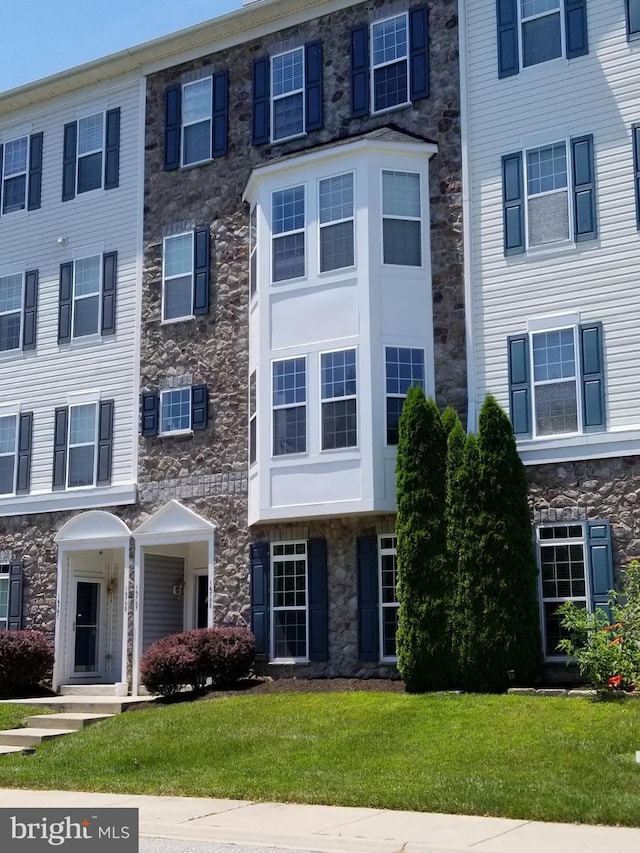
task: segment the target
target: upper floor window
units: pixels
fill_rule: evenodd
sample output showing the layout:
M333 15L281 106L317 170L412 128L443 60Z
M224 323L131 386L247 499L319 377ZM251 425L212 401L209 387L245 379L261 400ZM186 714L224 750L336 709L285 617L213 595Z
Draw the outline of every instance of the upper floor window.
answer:
M53 489L78 488L109 484L111 480L112 450L113 442L113 399L99 402L80 402L55 409L54 435Z
M18 415L9 415L11 416L0 417L0 495L14 494L15 490L15 483L18 433L17 426Z
M626 6L627 34L630 36L640 34L640 0L625 0Z
M319 181L320 272L324 272L354 266L354 187L353 174L349 173Z
M498 77L517 75L521 69L557 58L564 57L571 59L588 53L588 44L586 0L497 0L497 11Z
M385 347L386 410L386 439L387 445L397 445L399 437L399 423L404 403L409 387L414 386L425 388L425 375L424 350L418 348L396 347Z
M287 359L273 362L273 452L274 456L306 452L307 447L306 436L306 358L302 356L297 358Z
M269 141L279 142L322 128L323 118L322 87L322 47L320 42L314 42L268 57L260 58L254 62L253 81L252 144L261 144Z
M228 137L228 72L224 70L194 81L169 86L165 92L165 171L205 162L227 153Z
M250 297L253 297L257 291L257 207L255 204L250 213L249 232L250 269Z
M189 319L196 315L208 313L209 307L209 228L203 228L172 236L165 237L163 243L163 266L162 317L163 321L168 321Z
M592 136L583 136L540 146L505 156L502 161L503 185L504 253L508 255L524 253L525 249L533 249L570 241L579 242L597 237L595 194L595 178Z
M0 277L0 352L20 349L22 341L23 295L24 286L22 273Z
M272 194L272 281L276 282L303 277L305 273L305 189L303 185L288 189L277 191Z
M91 404L71 406L69 412L68 458L67 487L94 486L97 436L97 404Z
M602 328L599 323L588 324L542 329L523 336L514 336L509 339L509 364L510 410L515 436L524 438L533 436L538 437L605 430L604 370L603 363Z
M383 248L383 263L388 264L415 266L422 266L421 203L420 174L383 170L382 175Z
M208 390L206 385L187 385L178 388L164 390L159 393L155 391L143 392L141 396L141 434L147 436L183 434L205 429L208 422Z
M208 77L183 86L182 141L182 158L183 166L211 159L212 139L211 125L212 119L212 78Z
M417 99L427 97L429 93L428 41L426 5L420 5L404 13L355 27L351 33L351 110L354 117L381 112L403 106Z
M116 312L117 252L110 252L105 254L79 258L61 265L60 272L59 316L58 343L99 335L115 334Z
M76 121L67 124L64 129L63 186L62 200L67 201L79 194L102 188L106 190L119 186L120 147L120 108L103 112L99 112L83 117Z
M43 134L39 133L10 140L0 144L0 212L4 215L27 209L32 210L40 207L41 196Z
M322 440L322 450L344 448L357 446L357 382L356 349L321 353Z

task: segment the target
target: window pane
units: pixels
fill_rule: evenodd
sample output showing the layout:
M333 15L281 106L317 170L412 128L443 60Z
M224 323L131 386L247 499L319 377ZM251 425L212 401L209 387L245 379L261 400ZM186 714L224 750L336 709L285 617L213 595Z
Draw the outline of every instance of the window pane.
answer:
M383 260L385 264L421 266L421 229L420 222L409 220L383 219Z
M322 403L322 450L352 447L357 446L357 426L356 403L355 399L333 401Z
M272 198L272 229L274 234L280 234L285 232L303 229L305 224L304 207L304 187L300 186L290 189L274 192Z
M162 433L189 430L191 427L191 388L185 388L167 392L163 392L161 396L161 431Z
M78 156L80 157L90 152L94 152L102 149L104 136L103 125L104 116L102 112L79 120L78 125Z
M20 348L21 322L21 314L10 314L8 315L0 316L0 351L3 352Z
M534 335L533 342L534 377L535 381L540 381L567 378L576 376L573 329L564 329L556 331Z
M2 574L0 574L0 630L5 630L8 616L8 595L9 585L8 574L6 574L2 566Z
M521 0L521 9L523 18L541 14L543 13L560 9L560 0Z
M208 120L184 128L184 164L189 164L199 162L210 159L211 155L211 125L209 120Z
M7 178L25 172L27 168L28 140L27 136L19 139L6 142L4 148L4 177Z
M578 428L577 414L576 383L573 381L536 386L535 391L536 417L536 431L538 435L550 435L568 432L576 432Z
M399 422L405 398L395 397L387 397L387 416L386 420L387 426L387 444L391 446L397 445L399 438Z
M347 219L353 216L354 199L353 192L353 174L347 174L319 181L319 209L320 223L324 224L338 220Z
M273 363L273 405L281 405L301 403L306 402L306 363L304 358L298 358Z
M569 224L568 195L565 190L547 195L536 196L528 199L528 217L529 245L536 246L569 239Z
M73 337L76 338L84 336L99 334L99 298L97 295L89 298L76 299L74 303L73 318Z
M396 636L398 625L398 607L383 607L383 645L382 652L384 657L396 657Z
M16 416L0 417L0 454L15 453L16 447Z
M13 494L14 490L14 475L15 455L9 456L0 456L0 494Z
M102 152L98 152L79 159L78 162L78 193L90 191L101 187L102 183Z
M212 77L206 78L183 86L182 119L184 124L189 124L204 119L210 118L212 106Z
M539 18L535 18L522 24L523 63L524 67L547 61L562 55L560 14L552 14Z
M320 271L324 272L354 266L354 225L352 221L322 227L320 231Z
M307 617L306 610L299 610L285 611L275 611L273 615L274 621L274 658L306 658L306 623Z
M374 24L372 28L373 56L373 64L378 65L407 56L407 24L405 15L402 15Z
M274 420L274 455L281 455L306 452L306 406L294 407L274 410L273 414Z
M413 173L382 171L383 215L420 218L421 214L420 193L420 175Z
M192 272L193 264L193 246L191 234L187 234L166 239L164 246L164 273L166 277L174 276Z
M527 187L529 195L560 189L567 187L567 167L566 146L564 142L555 145L531 150L527 152Z
M74 297L96 294L99 292L100 274L100 256L93 256L95 257L86 258L75 261L74 270Z
M304 102L302 93L297 93L274 101L273 106L273 140L283 139L303 133L304 129Z
M304 276L305 272L305 244L304 232L300 232L275 238L273 242L273 271L272 275L273 281L277 282Z
M323 400L339 397L352 396L356 394L356 350L349 350L321 354L321 383Z
M14 490L15 460L16 446L16 432L17 416L10 416L8 417L0 418L0 494L12 494Z
M69 447L69 464L68 487L76 487L93 485L94 481L94 453L95 449L93 445L85 445L87 446L73 447Z
M192 293L192 279L190 275L187 277L176 278L165 282L164 303L164 319L166 320L192 316L193 312Z
M291 92L302 89L304 84L303 59L303 49L301 48L272 58L272 95L276 97Z
M629 12L629 33L635 33L640 32L640 0L628 0Z
M93 442L95 442L95 438L96 404L86 404L88 405L72 406L70 412L70 424L69 441L70 445Z
M407 62L404 60L400 62L379 68L374 71L374 111L379 111L391 108L408 102L408 81Z
M22 308L23 278L22 274L0 277L0 352L20 348L20 343Z
M21 175L4 181L3 213L9 213L26 208L25 207L26 181L26 175Z
M387 347L385 352L386 372L386 392L394 394L406 394L410 386L415 385L424 388L424 351L420 349L397 347Z

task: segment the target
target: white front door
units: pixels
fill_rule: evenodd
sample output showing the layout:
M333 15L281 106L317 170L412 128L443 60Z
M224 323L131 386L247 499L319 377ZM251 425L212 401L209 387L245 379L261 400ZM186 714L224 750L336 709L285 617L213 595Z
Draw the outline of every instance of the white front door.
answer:
M96 679L102 677L104 655L102 651L103 640L101 627L104 623L102 616L104 604L104 583L91 578L73 577L74 597L73 637L71 646L72 662L71 672L73 678L89 678Z

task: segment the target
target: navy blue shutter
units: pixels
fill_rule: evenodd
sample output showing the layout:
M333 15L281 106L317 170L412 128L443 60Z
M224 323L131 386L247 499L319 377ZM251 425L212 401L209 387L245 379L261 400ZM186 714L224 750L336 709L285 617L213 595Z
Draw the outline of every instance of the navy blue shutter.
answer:
M531 437L531 380L529 366L529 344L528 335L508 337L509 410L514 434L517 438L524 438Z
M108 485L111 481L112 458L113 442L113 430L114 400L106 400L99 403L98 442L97 473L97 485Z
M504 252L505 256L524 253L525 249L524 228L524 188L522 158L521 151L502 157L503 195L503 208Z
M103 258L103 279L102 302L101 335L105 335L114 334L116 329L116 299L117 277L117 251L104 253Z
M159 408L159 395L155 392L143 392L141 395L141 434L144 436L155 436L158 434Z
M43 143L43 133L41 132L36 134L32 134L30 138L29 168L28 191L28 210L40 209L41 203L42 169Z
M565 12L567 51L567 58L571 59L588 53L588 36L586 0L565 0Z
M119 184L119 164L120 142L120 108L116 108L106 112L106 138L105 161L105 190L116 188Z
M357 574L358 616L358 658L362 661L379 661L379 609L378 586L377 536L360 536L357 540Z
M305 45L305 131L312 131L321 129L323 125L323 91L322 44L319 40Z
M583 394L583 415L585 432L603 431L605 426L604 364L602 324L598 322L580 325L581 371L581 375Z
M409 43L410 75L410 101L427 97L429 93L428 28L427 6L423 5L410 10L409 15Z
M36 348L37 318L38 288L38 281L39 277L38 270L30 270L25 273L25 289L23 315L23 333L22 346L23 350L31 350Z
M370 90L369 47L369 29L367 24L363 24L352 29L350 34L351 54L351 116L356 117L366 116L369 112Z
M61 407L55 409L54 424L54 447L53 470L52 486L54 490L64 489L66 485L67 447L68 407Z
M270 124L270 62L269 57L264 57L254 61L253 70L253 96L252 119L252 144L257 145L269 142Z
M0 145L0 209L1 211L2 194L3 180L2 182L3 166L3 145Z
M65 125L64 130L63 165L62 192L62 202L75 198L76 189L76 161L77 139L77 122L74 121Z
M24 412L20 414L19 423L17 469L16 490L16 494L26 494L30 491L31 469L32 434L33 428L33 412Z
M73 262L67 262L60 265L59 301L58 312L59 316L58 321L58 342L68 342L71 338L72 294L73 274Z
M250 544L250 583L251 605L251 629L255 637L256 649L256 661L267 661L269 657L269 544L264 541Z
M519 74L519 46L517 0L497 0L496 4L497 24L498 66L498 77L503 78Z
M326 661L328 657L328 592L327 569L327 548L325 539L310 539L308 543L309 595L308 605L309 613L309 660L314 661Z
M209 227L196 229L194 236L194 275L193 308L193 315L201 315L209 312L209 294L210 240Z
M181 85L172 85L165 90L165 153L164 170L176 170L180 164L181 109Z
M23 589L23 568L21 562L10 562L9 571L8 612L7 627L9 631L18 631L22 629Z
M599 608L609 611L609 591L614 588L612 545L610 521L597 521L588 522L588 542L592 605L594 609Z
M635 199L636 197L636 221L637 227L640 231L640 124L633 124L632 129L633 155L634 169ZM0 158L1 160L1 151Z
M575 229L574 240L578 242L595 239L597 235L595 185L593 145L593 135L587 135L571 139L573 183L574 225Z
M193 431L206 429L208 417L208 393L206 385L195 385L191 387L191 427Z
M228 72L224 70L213 75L212 82L212 157L224 156L227 152L228 146Z

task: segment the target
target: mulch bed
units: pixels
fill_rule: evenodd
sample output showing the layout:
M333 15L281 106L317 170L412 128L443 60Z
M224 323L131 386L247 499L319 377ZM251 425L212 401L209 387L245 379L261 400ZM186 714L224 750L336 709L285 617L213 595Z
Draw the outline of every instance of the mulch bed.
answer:
M223 688L211 690L202 695L201 699L212 699L227 696L232 696L283 693L313 693L373 691L394 692L404 692L404 683L400 680L368 678L319 678L315 679L295 678L282 678L278 679L264 678L254 678L240 682L228 689Z

